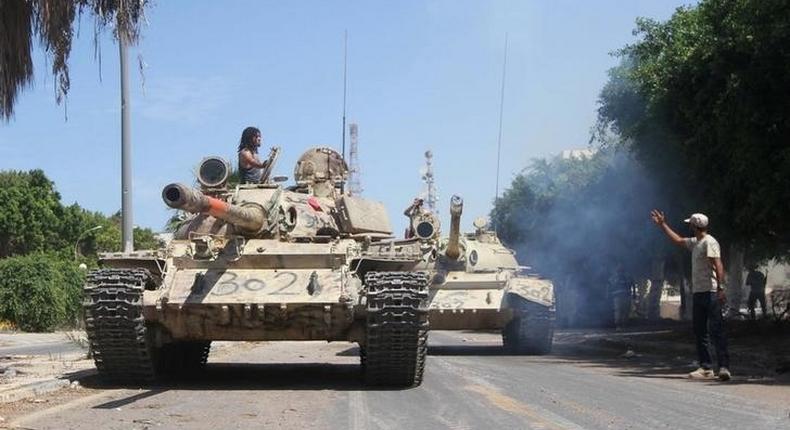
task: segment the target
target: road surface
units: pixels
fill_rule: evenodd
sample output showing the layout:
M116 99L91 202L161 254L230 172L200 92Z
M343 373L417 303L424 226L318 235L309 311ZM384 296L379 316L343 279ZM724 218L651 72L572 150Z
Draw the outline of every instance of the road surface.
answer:
M189 381L153 387L106 387L93 376L83 381L84 389L29 407L6 420L7 426L32 429L229 429L268 428L331 429L657 429L790 429L790 385L736 377L730 383L688 381L682 377L687 368L678 364L678 358L664 362L653 356L621 358L615 353L583 351L559 339L553 355L541 357L509 356L502 352L498 335L481 333L431 332L430 353L425 381L421 387L405 390L366 389L360 382L357 349L347 343L270 343L216 344L204 373Z

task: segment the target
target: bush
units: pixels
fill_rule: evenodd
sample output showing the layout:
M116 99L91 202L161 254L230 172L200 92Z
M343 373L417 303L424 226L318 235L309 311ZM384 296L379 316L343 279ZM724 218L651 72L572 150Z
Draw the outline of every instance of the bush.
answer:
M72 261L66 261L50 255L42 254L34 254L20 257L12 257L0 260L0 319L12 322L19 328L26 331L51 331L57 327L73 321L81 314L81 290L84 279L84 275Z

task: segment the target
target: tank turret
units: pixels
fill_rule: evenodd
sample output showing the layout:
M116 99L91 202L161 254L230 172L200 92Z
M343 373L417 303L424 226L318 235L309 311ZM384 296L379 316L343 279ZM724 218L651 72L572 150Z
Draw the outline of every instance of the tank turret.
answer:
M267 228L267 213L263 207L253 203L249 203L243 206L235 205L213 197L207 196L199 191L178 183L166 185L162 192L162 198L169 207L192 213L206 213L216 218L221 219L246 231L258 232Z
M463 200L460 196L454 195L451 199L450 211L451 219L449 236L445 253L448 259L457 260L461 253L459 240L460 238L460 221L463 208Z

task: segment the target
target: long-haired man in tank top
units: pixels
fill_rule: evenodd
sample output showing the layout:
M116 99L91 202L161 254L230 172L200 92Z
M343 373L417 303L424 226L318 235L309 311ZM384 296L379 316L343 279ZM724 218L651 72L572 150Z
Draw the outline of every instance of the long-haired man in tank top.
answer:
M259 183L264 169L266 166L266 161L261 161L258 155L258 149L262 142L262 136L260 130L255 127L248 127L243 130L238 149L238 168L241 183Z

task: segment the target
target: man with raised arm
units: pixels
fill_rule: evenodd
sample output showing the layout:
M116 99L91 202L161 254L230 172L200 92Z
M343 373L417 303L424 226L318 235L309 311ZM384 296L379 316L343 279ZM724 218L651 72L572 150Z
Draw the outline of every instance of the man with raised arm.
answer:
M711 338L715 347L719 366L718 378L723 381L730 380L729 357L720 306L726 302L724 287L725 272L721 259L720 246L716 239L707 232L709 222L708 217L700 213L692 214L685 222L689 225L694 237L683 238L667 225L664 213L654 209L651 213L652 220L657 224L673 243L691 251L692 256L693 325L700 368L688 374L691 379L710 379L715 377L712 367L712 362L709 346Z

